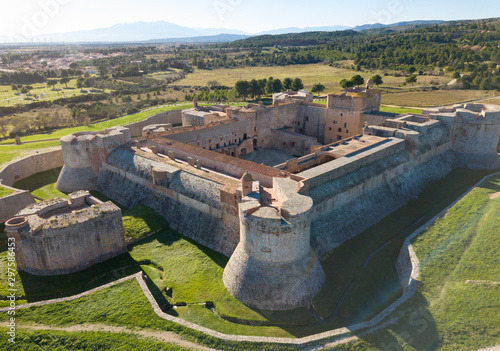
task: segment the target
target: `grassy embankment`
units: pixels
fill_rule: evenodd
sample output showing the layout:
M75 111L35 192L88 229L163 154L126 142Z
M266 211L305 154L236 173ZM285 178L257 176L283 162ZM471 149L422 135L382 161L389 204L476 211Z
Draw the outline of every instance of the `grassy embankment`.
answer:
M14 192L12 189L10 189L0 186L0 198L10 195Z
M16 334L16 342L12 343L8 341L9 336L3 331L0 335L0 346L3 351L34 350L67 351L94 350L116 350L139 351L186 351L191 349L182 347L171 343L167 343L154 340L150 340L128 333L86 332L72 332L70 333L52 330L48 331L41 330L37 331L30 331L24 330L18 327Z
M227 258L195 243L170 230L164 230L153 236L130 246L130 254L119 257L80 273L70 275L64 280L53 278L43 278L26 275L21 276L28 299L38 298L52 292L54 288L53 283L59 281L59 292L83 286L87 289L97 283L87 284L88 280L107 272L108 276L100 280L100 284L135 271L141 267L150 277L150 285L160 305L185 302L189 305L169 311L183 318L226 333L277 336L302 336L354 323L371 318L401 294L394 263L405 237L420 225L432 217L486 173L479 171L457 170L444 179L425 190L418 199L412 201L371 228L330 253L322 263L327 273L327 285L314 301L319 314L325 318L330 316L349 285L350 289L335 316L321 324L315 324L311 315L305 309L282 313L273 313L251 310L232 298L225 290L221 277ZM105 322L113 325L138 326L143 328L164 329L174 328L171 324L157 317L152 311L135 282L127 282L72 302L18 311L19 321L59 325L86 323L96 323L103 311L109 316ZM205 301L215 301L216 311L207 310L199 304ZM368 257L381 246L385 247L370 259L369 264L364 267ZM167 286L172 288L171 296L164 291ZM236 324L236 319L247 322ZM120 267L129 267L121 272Z
M415 251L421 263L421 271L416 295L397 310L402 316L397 322L367 335L361 335L360 340L331 349L333 350L426 350L467 351L500 344L500 285L491 283L471 283L466 281L477 281L500 282L500 256L497 251L500 244L500 176L494 176L473 191L447 212L446 216L438 220L418 237L414 241Z

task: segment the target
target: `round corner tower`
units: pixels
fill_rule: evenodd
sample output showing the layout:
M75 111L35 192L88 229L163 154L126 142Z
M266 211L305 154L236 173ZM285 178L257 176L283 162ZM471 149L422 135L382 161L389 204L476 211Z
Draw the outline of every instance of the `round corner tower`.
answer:
M78 133L69 135L61 138L61 143L64 160L64 165L55 187L60 191L67 193L74 192L80 190L95 190L95 186L99 167L99 158L97 140L95 133Z
M500 108L492 105L474 104L466 104L464 108L457 111L457 123L453 137L453 146L460 165L469 168L480 168L495 169L500 168L500 157L498 153L498 148L500 136Z
M240 241L224 270L223 279L226 287L230 294L243 303L251 307L266 310L288 310L309 305L312 299L323 287L325 280L325 274L318 259L312 249L310 243L310 214L313 202L311 198L294 193L284 195L277 192L283 202L279 208L263 206L256 200L246 197L239 207L240 227Z

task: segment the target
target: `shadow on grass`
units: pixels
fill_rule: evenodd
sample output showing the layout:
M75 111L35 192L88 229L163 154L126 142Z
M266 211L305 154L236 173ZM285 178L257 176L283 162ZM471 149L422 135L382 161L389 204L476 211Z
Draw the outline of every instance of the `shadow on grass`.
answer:
M378 330L370 334L363 335L363 333L356 335L358 337L381 350L403 350L406 345L416 350L424 350L428 351L436 349L440 341L440 337L437 329L436 322L428 309L428 302L420 293L416 293L405 305L406 308L403 314L396 322Z
M83 292L141 271L140 264L131 257L129 253L126 253L106 261L92 266L82 271L69 274L53 276L39 276L20 271L19 273L28 302L58 298L70 296Z
M58 177L61 171L62 167L60 167L43 172L37 173L29 177L19 181L12 186L18 189L27 190L31 192L38 189L50 184L57 182Z

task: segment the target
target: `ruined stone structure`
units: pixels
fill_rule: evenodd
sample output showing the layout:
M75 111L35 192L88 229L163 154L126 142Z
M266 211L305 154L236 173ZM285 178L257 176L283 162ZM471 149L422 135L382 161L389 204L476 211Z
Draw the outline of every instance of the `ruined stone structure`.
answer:
M288 97L282 102L276 100L272 106L250 105L243 107L216 107L202 111L196 106L182 115L185 125L140 136L142 129L136 132L128 128L117 128L96 134L77 134L62 139L66 164L56 186L61 190L97 189L125 206L147 205L153 208L168 220L172 228L204 245L231 257L224 273L224 283L231 294L249 306L272 310L284 310L306 305L322 287L325 277L317 258L375 223L421 192L425 185L442 177L456 167L497 168L500 164L496 150L500 134L500 109L484 105L459 105L447 110L430 110L424 115L399 116L379 112L380 93L369 85L364 89L354 88L328 95L327 106ZM268 156L277 151L289 155L286 162L273 166L240 158L248 154Z
M21 211L13 218L5 223L8 237L15 238L16 250L17 269L36 275L56 275L70 273L78 271L121 254L127 252L125 242L120 209L110 201L104 203L94 198L86 191L80 191L69 195L69 200L59 199L49 200L30 205Z

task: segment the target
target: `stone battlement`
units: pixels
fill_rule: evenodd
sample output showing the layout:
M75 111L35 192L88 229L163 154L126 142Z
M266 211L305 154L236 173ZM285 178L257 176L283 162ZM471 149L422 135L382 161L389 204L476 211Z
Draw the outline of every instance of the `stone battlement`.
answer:
M5 223L8 237L15 238L17 266L18 270L22 270L34 275L57 275L75 272L118 255L127 251L125 244L120 209L110 201L104 203L93 197L86 191L80 191L69 195L69 200L59 199L49 200L30 205L21 211L13 218Z

